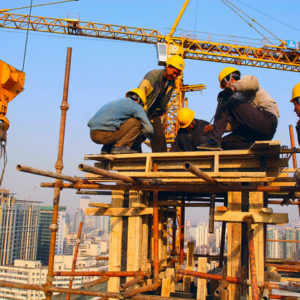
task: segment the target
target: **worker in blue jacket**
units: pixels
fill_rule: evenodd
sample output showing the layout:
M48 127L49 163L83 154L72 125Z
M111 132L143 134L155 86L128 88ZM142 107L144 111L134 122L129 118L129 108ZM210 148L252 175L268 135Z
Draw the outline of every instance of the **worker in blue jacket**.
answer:
M136 153L137 151L131 148L135 141L140 135L147 136L153 133L153 128L143 108L146 102L146 97L143 91L139 89L133 89L126 93L126 98L122 98L108 103L98 110L96 114L92 117L88 123L90 130L90 136L93 142L99 144L103 144L101 154L125 154Z

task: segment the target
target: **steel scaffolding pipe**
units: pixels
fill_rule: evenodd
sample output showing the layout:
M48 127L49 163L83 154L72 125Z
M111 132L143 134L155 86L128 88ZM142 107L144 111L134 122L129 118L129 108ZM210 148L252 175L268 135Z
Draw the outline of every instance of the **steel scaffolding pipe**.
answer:
M53 274L55 276L99 276L118 277L130 277L145 276L149 277L149 273L148 273L144 271L73 271L75 272L69 271L54 271Z
M132 297L133 300L186 300L186 298L170 297L165 297L150 295L137 295Z
M90 291L80 290L76 289L62 288L51 286L49 286L46 284L42 286L38 285L21 283L9 282L4 281L0 281L0 287L11 288L23 289L28 290L32 290L41 291L46 293L49 292L53 293L55 292L65 294L73 294L91 296L93 296L115 298L119 299L120 295L119 293L108 292Z
M291 292L300 293L300 286L294 286L289 284L287 285L279 283L266 283L266 287L270 290L274 289L278 290L282 290Z
M288 271L299 272L300 270L300 266L298 265L287 265L281 264L283 265L271 264L267 263L266 266L271 267L276 267L277 270L284 271Z
M116 180L120 180L126 183L130 183L135 185L140 184L140 182L128 176L120 174L116 172L112 172L99 168L83 164L79 164L78 166L79 170L86 172L91 173L98 175L101 175L102 177Z
M158 191L154 191L153 194L153 254L154 274L154 279L157 279L159 275L159 247L158 243L159 235L159 214L158 201L159 195ZM157 164L153 164L153 171L157 173Z
M145 285L141 287L134 289L126 291L123 295L124 299L131 298L132 296L140 294L146 292L152 291L157 289L161 286L162 282L160 281L154 283L149 285Z
M139 276L139 277L133 279L125 283L120 286L120 291L123 291L130 287L142 282L145 280L143 276Z
M184 169L190 172L200 178L211 184L218 184L218 182L210 176L204 172L200 169L196 167L196 166L189 162L185 162L184 165Z
M47 177L56 178L54 179L64 180L72 182L76 182L80 181L80 178L66 175L58 174L60 173L55 173L50 171L46 171L38 169L31 167L18 164L16 167L17 170L20 171L29 173L43 176Z
M242 283L241 279L240 279L236 277L232 277L228 276L224 278L223 277L222 275L212 274L200 272L187 270L180 269L176 272L179 274L201 278L211 280L219 280L217 281L224 279L229 282L231 283L240 284Z

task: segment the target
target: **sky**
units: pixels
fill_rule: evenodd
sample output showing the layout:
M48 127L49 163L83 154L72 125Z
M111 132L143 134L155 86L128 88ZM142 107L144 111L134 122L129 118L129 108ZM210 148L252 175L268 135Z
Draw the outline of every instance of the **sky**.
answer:
M83 176L82 172L78 171L77 165L84 162L84 154L100 154L100 147L90 140L87 122L102 105L110 101L123 97L126 91L136 87L148 71L158 68L156 47L152 45L120 41L45 33L29 32L24 71L26 75L25 90L9 103L7 117L11 123L8 133L7 144L8 162L2 187L10 190L19 199L44 202L51 205L53 197L53 190L40 188L40 182L51 182L51 179L16 171L16 165L21 164L45 170L54 171L57 158L58 141L65 66L67 47L72 47L72 56L67 117L64 156L64 165L63 174ZM91 21L99 23L113 24L154 29L165 35L169 32L184 2L183 0L153 0L149 1L125 0L81 0L79 1L32 8L32 15L58 18L79 17L81 21ZM225 42L229 40L229 36L246 37L252 39L263 39L253 29L220 0L191 0L177 28L186 35L211 36L216 33L222 35L221 39ZM299 22L300 6L299 0L264 0L232 0L233 3L281 39L299 40ZM243 75L251 74L257 76L260 84L277 102L281 111L281 116L274 140L280 140L282 145L290 145L288 125L298 122L290 101L293 86L300 81L299 73L241 66L238 68ZM206 89L201 92L188 93L189 107L196 111L196 117L210 121L216 109L216 97L219 91L218 73L228 65L219 63L187 60L184 75L184 84L206 84ZM7 29L0 28L0 59L22 70L26 32L21 30ZM79 205L79 196L73 191L62 190L60 205L66 205L69 211L74 211ZM1 0L0 9L20 7L30 5L30 0ZM292 219L298 217L294 209L274 208L281 211L290 211ZM186 216L195 221L199 213L190 212ZM29 9L13 11L19 14L28 14ZM38 0L33 0L34 5L46 2ZM202 210L201 214L205 219L208 213ZM109 201L107 199L92 198L98 201Z

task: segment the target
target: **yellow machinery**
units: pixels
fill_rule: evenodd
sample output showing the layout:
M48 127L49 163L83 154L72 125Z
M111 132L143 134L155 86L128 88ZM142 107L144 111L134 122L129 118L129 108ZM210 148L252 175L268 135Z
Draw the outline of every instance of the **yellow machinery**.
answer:
M8 103L16 97L19 93L23 91L23 88L25 80L25 73L16 69L8 64L0 60L0 115L1 129L6 132L9 127L9 122L7 118L6 119L7 109Z

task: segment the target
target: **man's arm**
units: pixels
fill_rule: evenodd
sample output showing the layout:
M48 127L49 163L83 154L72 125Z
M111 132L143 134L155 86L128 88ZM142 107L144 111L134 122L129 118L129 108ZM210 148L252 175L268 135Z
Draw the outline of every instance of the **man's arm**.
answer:
M297 134L298 144L300 147L300 120L298 120L296 127Z
M142 129L142 133L147 136L150 134L153 134L153 128L146 114L146 113L140 105L138 103L138 106L134 109L133 113L133 117L141 121Z
M232 88L234 92L239 92L252 91L256 92L259 88L259 85L258 80L255 76L251 75L247 75L245 76L244 76L239 80L237 82L233 83Z

